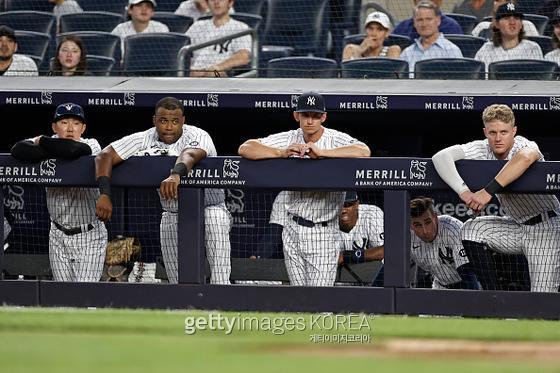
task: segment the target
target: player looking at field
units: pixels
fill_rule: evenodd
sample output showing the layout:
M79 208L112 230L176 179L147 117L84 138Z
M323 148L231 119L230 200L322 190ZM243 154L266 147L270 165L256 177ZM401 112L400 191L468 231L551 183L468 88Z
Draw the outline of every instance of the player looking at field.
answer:
M96 178L101 193L96 206L98 217L105 222L112 217L112 207L110 181L112 167L133 156L177 156L177 161L169 176L161 182L159 193L163 210L160 228L160 242L169 283L178 283L177 249L178 187L181 176L185 176L198 162L208 156L212 157L217 155L213 141L207 132L197 127L185 124L184 106L177 98L166 97L157 102L152 120L154 127L142 132L131 134L111 143L96 158ZM229 232L231 224L231 218L224 202L224 192L220 189L208 189L205 193L205 235L206 251L211 271L211 284L228 284L231 270Z
M332 286L335 282L338 257L341 246L338 224L338 215L344 202L344 192L294 191L288 191L285 196L285 202L287 218L282 235L285 262L291 285L304 286ZM371 154L369 148L363 143L342 132L323 127L323 123L327 118L323 96L314 92L307 92L300 95L293 117L300 124L298 129L271 135L265 138L248 140L240 146L239 153L242 157L253 160L276 158L346 158L367 157Z
M432 289L478 289L478 283L463 249L460 231L462 222L448 215L437 215L432 198L418 197L410 200L411 232L411 260L433 277ZM359 263L366 261L380 260L384 259L383 234L383 218L381 214L380 240L371 243L367 249L356 247L351 251L343 251L343 262ZM347 220L351 223L355 219L343 219L345 215L341 214L341 229L344 231L351 227L343 222ZM375 280L374 286L381 285L384 272L382 267ZM361 224L357 227L352 228L351 232L364 230L363 223L368 219L363 219ZM379 224L378 222L370 220L370 225ZM373 210L378 215L382 212Z
M47 207L51 221L49 236L49 257L54 281L99 281L102 274L107 242L107 232L104 224L95 217L95 202L99 195L97 189L89 188L47 187L46 192ZM96 139L81 138L86 128L86 121L82 107L73 103L68 103L57 106L52 123L53 137L40 136L18 142L11 150L12 155L19 160L35 162L51 158L75 159L81 156L96 154L102 149Z
M434 165L439 175L459 196L469 208L478 213L496 196L505 212L505 216L478 216L467 221L463 226L462 235L463 244L483 289L494 290L498 289L495 264L488 250L492 250L506 254L524 254L528 262L531 285L531 291L546 292L558 292L560 283L560 205L555 195L541 194L503 194L503 189L520 177L535 161L545 161L536 143L518 135L513 111L507 105L495 104L487 107L483 112L482 117L485 140L477 140L461 145L454 145L440 151L432 157ZM457 172L455 161L462 159L491 160L507 160L506 164L485 188L472 192Z

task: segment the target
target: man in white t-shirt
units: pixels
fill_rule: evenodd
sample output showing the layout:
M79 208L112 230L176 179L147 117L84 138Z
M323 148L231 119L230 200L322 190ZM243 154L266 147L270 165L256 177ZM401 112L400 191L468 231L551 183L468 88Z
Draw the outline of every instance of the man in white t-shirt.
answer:
M169 32L167 25L157 21L152 20L157 5L155 0L129 0L128 5L128 14L132 20L121 23L114 28L111 33L120 37L121 39L121 48L124 56L124 41L127 36L143 33L152 33Z
M247 65L251 59L251 37L247 35L242 37L215 44L211 46L194 51L190 67L191 71L189 76L198 77L228 76L228 71ZM202 20L196 22L187 30L186 35L190 37L192 46L198 44L250 29L245 23L235 20L230 17L230 10L235 0L209 0L208 4L212 15L212 19Z
M15 33L9 26L0 26L0 76L38 76L38 71L35 62L29 57L24 55L16 54L18 46Z

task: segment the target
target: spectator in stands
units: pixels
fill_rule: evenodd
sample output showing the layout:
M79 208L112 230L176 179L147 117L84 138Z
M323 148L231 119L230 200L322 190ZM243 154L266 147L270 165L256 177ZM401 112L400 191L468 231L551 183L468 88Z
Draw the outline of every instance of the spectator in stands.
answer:
M190 72L190 76L197 77L209 77L220 76L224 77L234 69L248 64L251 59L251 37L248 35L242 37L218 43L208 47L194 51L191 61ZM189 36L193 45L198 44L223 37L249 29L247 25L230 17L230 10L235 0L209 0L209 5L212 15L212 19L200 20L196 22L187 30L186 35Z
M180 3L179 7L176 9L175 14L187 16L193 18L195 21L202 16L211 15L210 9L208 4L208 0L187 0ZM234 12L233 6L230 10L230 14Z
M127 36L134 35L140 33L148 33L169 32L167 25L151 19L154 15L156 4L156 0L129 0L128 5L128 15L130 16L131 20L121 23L115 27L111 33L120 37L121 39L121 49L124 53L124 41Z
M49 75L54 76L72 76L87 75L87 70L86 51L82 40L79 36L73 35L67 35L62 40L58 46L56 56L53 61Z
M461 26L453 19L441 13L440 8L443 0L432 0L434 1L429 1L435 8L440 21L438 25L439 32L446 34L463 34ZM419 33L414 22L414 17L402 21L397 25L393 32L395 34L403 35L413 39L419 38ZM424 3L428 0L413 0L416 10L416 8L420 2Z
M482 21L478 24L477 24L471 33L473 36L488 37L488 39L491 35L491 27L493 22L487 21ZM540 34L533 23L527 20L522 20L523 28L526 36L537 36ZM518 0L493 0L493 11L492 15L494 16L499 6L500 6L509 2L516 4Z
M545 60L553 61L560 65L560 6L554 12L549 22L553 25L554 29L552 37L552 41L555 49L544 56Z
M343 61L360 58L375 57L382 57L399 58L402 49L398 45L384 46L384 42L390 34L391 28L391 23L389 18L385 13L379 12L372 12L367 16L364 27L366 36L360 45L354 44L350 44L346 45L343 51Z
M15 33L9 26L0 26L0 76L38 76L38 70L34 61L29 57L24 55L16 54L18 46Z
M496 1L492 0L463 0L462 4L456 4L453 9L454 14L455 13L468 15L476 17L478 21L482 21L485 17L492 16L494 10L493 6Z
M60 15L74 13L79 13L84 12L76 0L49 0L49 2L54 4L53 13L55 16L59 17Z
M524 59L543 59L542 51L540 47L537 43L524 39L525 35L522 23L523 17L523 13L519 12L515 4L510 1L498 7L495 17L496 25L492 32L492 40L485 43L475 55L475 59L479 60L485 63L487 68L490 63L503 60Z
M438 28L441 22L441 19L438 8L432 1L421 1L415 6L414 13L414 25L420 35L413 44L406 48L399 58L408 62L410 71L413 72L416 61L434 58L459 58L463 57L461 49L445 38Z

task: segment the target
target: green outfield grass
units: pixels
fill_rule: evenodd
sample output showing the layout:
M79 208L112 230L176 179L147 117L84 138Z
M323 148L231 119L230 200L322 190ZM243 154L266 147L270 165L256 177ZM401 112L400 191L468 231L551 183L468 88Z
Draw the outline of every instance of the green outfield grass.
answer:
M524 356L508 358L483 357L476 359L455 354L439 356L417 354L410 356L386 355L378 351L382 342L397 338L460 339L491 341L532 341L560 342L560 323L553 321L507 320L422 317L356 316L355 321L367 322L369 326L355 324L326 330L309 323L318 314L290 314L213 312L231 320L238 318L257 320L266 329L265 320L301 320L300 330L284 331L283 335L275 335L270 330L248 330L234 329L229 335L223 330L203 330L199 327L193 335L185 335L185 318L208 320L209 313L200 311L176 311L10 308L0 308L0 351L2 372L22 372L154 372L311 372L317 370L321 372L396 371L421 372L449 371L458 372L532 371L551 372L560 370L560 350L556 359L526 360ZM310 339L312 334L333 335L340 334L367 334L374 338L371 343L350 343L342 344L312 343Z

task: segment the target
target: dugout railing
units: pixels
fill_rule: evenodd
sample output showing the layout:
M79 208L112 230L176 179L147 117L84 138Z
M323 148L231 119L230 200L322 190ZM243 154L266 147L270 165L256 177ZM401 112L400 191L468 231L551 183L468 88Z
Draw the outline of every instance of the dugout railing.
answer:
M0 280L0 301L4 304L50 306L172 308L191 308L237 310L329 312L358 312L392 314L424 314L500 317L559 318L560 295L552 293L415 289L409 288L410 233L409 226L409 190L449 190L436 173L429 158L376 158L313 160L298 159L250 161L235 157L218 157L202 160L196 168L198 172L184 179L179 194L178 264L180 284L67 283L39 280L28 281ZM205 188L234 188L264 189L383 190L385 222L385 288L345 286L318 288L280 286L204 285L203 193ZM85 157L73 162L58 160L45 164L21 164L6 154L0 157L0 185L19 184L53 186L95 186L93 157ZM157 187L167 175L174 162L172 157L135 157L114 168L112 185L123 187ZM553 193L560 188L559 166L558 162L538 162L508 188L508 192ZM503 161L459 161L457 167L471 189L477 190L485 185L503 165ZM0 255L0 265L3 269L3 251Z

